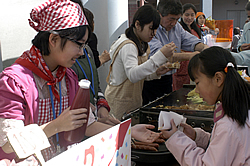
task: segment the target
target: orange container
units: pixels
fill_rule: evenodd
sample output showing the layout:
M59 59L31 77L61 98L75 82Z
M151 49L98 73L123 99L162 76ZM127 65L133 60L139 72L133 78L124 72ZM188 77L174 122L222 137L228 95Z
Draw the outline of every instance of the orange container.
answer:
M232 41L233 33L233 20L216 20L215 23L215 27L218 28L219 28L219 34L217 35L216 42L230 42Z

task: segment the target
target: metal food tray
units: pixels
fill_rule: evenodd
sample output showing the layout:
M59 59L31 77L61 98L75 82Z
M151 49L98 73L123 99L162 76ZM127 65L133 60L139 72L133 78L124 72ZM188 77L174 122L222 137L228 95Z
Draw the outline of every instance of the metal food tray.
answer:
M196 87L193 85L184 85L183 88L165 95L135 110L130 112L130 113L124 115L122 119L126 119L130 118L132 119L131 124L132 126L136 124L151 124L155 126L154 132L155 131L157 131L158 127L158 118L160 111L172 111L182 115L187 118L187 123L191 125L193 127L200 127L206 131L211 132L214 124L213 119L213 111L202 110L180 109L154 108L159 105L168 106L179 106L187 104L193 104L191 100L188 100L186 95L192 90Z
M195 104L190 100L187 99L187 95L190 91L194 89L194 87L190 85L191 86L187 86L187 85L182 88L169 94L163 96L152 102L147 105L140 108L141 111L146 111L157 112L159 113L161 111L173 111L175 112L183 115L194 116L209 118L213 118L213 111L205 110L200 110L182 109L174 109L160 108L162 107L156 108L156 107L160 105L167 106L177 106L177 107L188 104L188 105Z

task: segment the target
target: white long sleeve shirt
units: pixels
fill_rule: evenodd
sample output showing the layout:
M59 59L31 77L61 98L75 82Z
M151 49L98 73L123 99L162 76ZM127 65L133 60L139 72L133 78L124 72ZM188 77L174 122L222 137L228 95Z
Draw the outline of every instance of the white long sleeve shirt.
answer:
M130 43L128 43L122 47L118 53L118 54L113 65L113 68L111 73L110 82L111 85L119 85L124 82L127 78L133 83L135 83L143 79L150 80L158 78L161 76L157 76L155 72L156 72L157 68L167 62L168 60L163 54L160 50L155 53L153 57L152 55L149 60L140 65L138 65L138 52L137 48L134 44ZM110 50L110 54L112 60L113 56L113 55L118 46L124 41L128 39L125 34L122 34L120 38L113 44ZM143 55L141 56L146 56L146 53Z

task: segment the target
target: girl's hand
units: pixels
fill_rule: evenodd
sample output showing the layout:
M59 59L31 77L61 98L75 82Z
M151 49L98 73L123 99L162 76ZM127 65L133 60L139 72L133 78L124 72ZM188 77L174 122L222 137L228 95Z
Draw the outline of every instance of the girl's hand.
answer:
M219 32L219 28L215 28L215 34L217 35Z
M99 57L100 62L101 62L100 66L105 63L111 59L110 56L109 52L106 50L105 49Z
M173 127L169 130L162 130L162 135L163 133L164 138L168 139L169 138L178 130L176 125L175 124L173 119L171 119L170 124L171 122L171 127Z
M194 129L192 129L194 128L189 125L185 123L181 123L180 126L181 126L185 129L183 130L184 134L185 134L190 138L193 140L197 139L196 138L196 133Z
M86 108L82 108L78 109L70 110L70 107L69 107L63 111L59 117L55 119L58 131L58 132L67 131L73 130L80 127L85 123L87 122L87 110Z
M114 126L115 125L119 124L120 122L119 120L112 116L110 116L108 111L105 107L101 107L98 111L98 122L100 122L110 125Z
M153 129L156 127L152 125L142 124L138 124L131 127L131 136L137 140L144 142L152 143L153 142L161 135L161 133L157 133L150 130L148 129Z
M170 63L168 62L162 65L156 70L156 74L159 76L164 74L167 73L167 72L173 70L171 69L170 69L166 66Z
M172 41L171 43L164 45L160 50L164 55L167 59L168 58L172 56L174 52L177 47L176 46Z
M200 28L203 30L207 30L209 32L210 29L206 26Z

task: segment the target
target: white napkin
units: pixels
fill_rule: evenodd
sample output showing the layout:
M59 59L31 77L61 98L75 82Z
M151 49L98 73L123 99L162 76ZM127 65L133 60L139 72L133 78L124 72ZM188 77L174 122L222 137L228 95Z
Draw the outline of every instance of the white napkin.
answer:
M162 111L161 111L159 115L158 122L158 130L166 130L171 129L171 122L170 124L171 119L174 119L174 122L176 126L179 126L179 128L178 129L182 131L183 129L183 127L180 127L180 123L184 123L186 122L186 118L184 117L183 116L171 111L170 112Z

